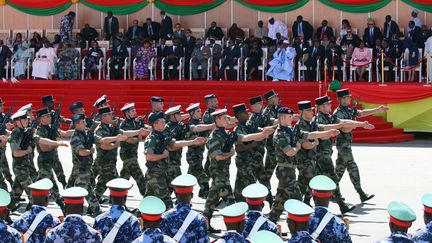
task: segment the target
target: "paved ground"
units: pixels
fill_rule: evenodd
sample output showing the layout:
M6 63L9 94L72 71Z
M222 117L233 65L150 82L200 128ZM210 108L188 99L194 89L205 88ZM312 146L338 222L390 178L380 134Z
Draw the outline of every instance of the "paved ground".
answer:
M353 212L346 216L351 222L350 232L354 242L371 242L375 239L388 235L388 215L385 209L391 200L400 200L411 206L417 214L417 219L410 230L414 231L424 226L422 218L422 206L419 198L425 193L431 193L432 178L431 174L432 166L430 157L432 153L432 141L425 139L406 143L387 145L355 145L353 149L355 157L360 169L362 184L365 191L377 195L369 202L358 206ZM347 202L359 204L359 199L346 173L341 182L341 191ZM62 147L59 152L67 176L72 169L70 149ZM127 207L136 208L142 198L139 193L137 187L133 187L129 195ZM223 221L217 212L211 224L216 228L224 228ZM201 212L204 207L204 200L196 197L193 201L193 207ZM142 168L145 168L144 163L143 146L141 142L139 149L139 160ZM231 163L231 183L234 184L236 169L234 163ZM50 204L49 208L58 216L61 212L55 204ZM286 215L282 215L280 222L284 231L288 231L285 223ZM332 203L330 210L335 213L339 213L337 205ZM275 175L272 179L273 195L277 185ZM18 213L12 215L13 220L25 209L21 208ZM184 160L182 171L187 172L187 164ZM123 164L119 162L117 166L119 172ZM9 161L11 161L9 147L7 153ZM270 212L267 203L264 212ZM92 218L86 217L87 221L92 224ZM107 210L109 205L104 205L103 210ZM194 195L198 194L197 188Z

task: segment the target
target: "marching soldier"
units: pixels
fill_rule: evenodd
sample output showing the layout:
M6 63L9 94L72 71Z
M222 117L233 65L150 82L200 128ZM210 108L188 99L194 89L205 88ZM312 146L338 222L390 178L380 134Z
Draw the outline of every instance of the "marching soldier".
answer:
M44 96L41 98L42 104L50 110L52 117L54 114L55 105L54 101L55 101L52 95L46 95L48 96ZM71 122L71 120L66 118L62 116L60 116L59 122L64 123L70 124Z
M313 132L309 133L301 130L295 135L291 127L292 117L294 114L293 110L285 107L278 108L278 116L279 124L277 129L273 136L274 143L277 162L276 175L279 180L276 196L270 214L270 220L274 222L278 221L280 216L283 211L283 203L290 198L297 199L301 199L300 191L296 177L295 169L297 165L296 163L295 156L300 149L301 145L298 141L305 140L323 138L327 139L331 137L339 134L339 130L333 130L318 132Z
M106 184L110 191L111 207L109 211L99 215L95 218L95 222L93 228L100 232L105 243L106 242L131 242L141 235L141 225L139 220L133 215L127 211L126 204L127 195L130 188L132 188L132 184L128 180L121 178L117 178L110 181Z
M0 238L5 242L16 243L20 243L23 241L19 232L13 228L7 225L8 224L4 221L9 217L9 212L7 208L11 201L11 198L8 192L2 189L0 189Z
M292 237L286 242L291 243L309 243L316 242L312 238L308 231L308 224L310 217L314 210L308 205L298 200L294 199L290 199L285 202L284 207L288 214L287 219L287 224Z
M9 207L12 211L16 210L19 205L17 205L21 196L23 191L25 190L27 195L31 195L28 187L32 182L30 167L31 167L30 155L33 150L31 146L32 142L37 145L58 147L59 146L69 146L62 142L54 141L46 138L42 138L34 134L31 127L28 129L29 122L26 110L15 112L11 117L14 122L15 127L10 136L9 142L12 153L13 163L13 168L15 176L12 188L12 199Z
M164 202L160 199L154 196L146 196L141 202L138 209L141 213L141 217L142 217L145 228L141 236L134 240L133 243L161 242L162 243L175 243L176 241L170 237L162 233L159 227L162 220L162 215L166 210L166 206Z
M210 124L214 123L213 117L211 115L217 108L218 110L219 103L216 94L209 94L204 96L205 101L207 109L204 113L202 118L203 124ZM205 161L204 165L204 169L205 173L209 176L209 153L207 153L206 161ZM208 133L202 133L204 134L206 138L208 138L210 134L210 132L206 132Z
M65 207L65 219L63 223L54 228L48 233L44 242L46 243L65 242L102 242L101 235L95 230L85 223L84 219L82 217L83 211L84 197L86 197L88 193L84 188L78 187L74 187L66 189L61 193L64 199Z
M424 207L424 211L423 215L424 223L426 224L426 228L423 229L418 231L413 235L412 239L416 242L431 242L432 240L432 194L427 194L422 197L422 203Z
M33 113L33 109L32 102L21 107L17 112L20 111L25 111L29 120L28 128L33 126L35 130L37 128L38 122L34 116ZM35 166L34 162L35 150L36 147L34 143L31 143L32 152L29 154L30 168L29 166L30 174L31 176L33 181L36 181L38 177L38 173Z
M249 211L246 213L245 225L243 233L244 238L248 240L253 239L255 234L259 231L265 230L270 231L278 235L279 235L279 231L276 224L267 219L262 212L264 205L264 201L269 193L268 189L263 184L255 183L250 185L243 189L242 194L246 201L249 207Z
M34 242L44 242L46 235L46 231L60 224L60 220L47 211L47 207L49 203L49 196L50 192L53 187L53 183L49 178L44 178L28 186L31 190L32 204L33 204L30 210L21 215L21 217L15 221L12 226L18 231L21 232L23 242L33 243Z
M193 210L191 206L191 201L193 197L193 188L197 183L197 179L192 175L187 174L176 177L171 183L174 188L177 200L177 205L172 209L163 215L163 219L160 225L160 228L163 233L171 237L176 241L182 243L194 242L205 243L210 242L207 231L205 217L201 214Z
M268 126L274 125L273 124L272 120L277 120L279 100L278 94L273 90L271 90L264 94L264 97L267 102L267 106L263 112L264 119L269 123L265 124ZM275 149L273 141L273 137L269 137L266 142L266 150L265 165L264 163L266 177L269 182L275 170L277 163L275 155L276 155Z
M101 97L96 100L93 106L96 111L100 108L109 106L109 100L108 100L106 95L102 95ZM94 118L94 121L100 123L100 116L98 112L96 112L96 114Z
M219 212L223 216L225 225L228 231L223 234L221 238L214 243L229 243L233 242L240 243L245 243L249 242L241 235L244 229L245 221L244 222L245 214L248 209L248 205L244 202L239 202L226 207Z
M121 142L120 151L120 157L123 162L123 167L120 173L120 177L124 178L128 180L133 177L137 184L140 192L144 197L146 190L146 181L142 170L139 165L138 160L138 148L140 140L140 136L129 137L126 141ZM142 128L137 120L137 114L134 102L129 104L125 104L121 109L121 111L124 115L126 119L121 122L120 129L123 131L134 131L138 130Z
M420 241L416 241L412 240L408 233L408 230L416 219L415 212L407 205L399 201L391 201L387 208L387 212L390 214L389 220L390 220L389 224L391 235L381 240L375 242L378 243L407 243L422 242Z
M154 96L152 96L150 101L152 110L152 112L162 112L164 107L164 99L162 97Z
M6 180L4 175L2 174L4 173L0 173L0 188L7 190L8 189L5 180ZM4 144L6 146L8 140L8 136L6 135L0 135L0 144ZM5 157L3 158L2 158L0 157L1 160L3 160L2 162L4 162L4 160L3 159L6 157L5 154L1 154L6 152L5 151L6 150L4 147L4 151L3 151L0 152L0 156ZM11 188L13 183L13 180L12 183L10 182L9 181ZM0 148L1 151L3 149L1 148Z
M358 167L355 161L353 156L351 147L352 141L352 128L345 129L341 129L341 134L337 137L336 141L336 145L338 152L336 163L336 172L339 180L339 182L347 169L351 181L360 197L361 202L364 202L374 197L374 194L368 194L364 192L361 186L360 176ZM359 110L355 106L352 110L348 107L351 103L351 95L348 89L337 90L337 94L339 105L339 107L335 110L333 115L340 119L344 119L355 120L359 117L363 117L371 115L377 113L381 112L385 112L390 109L384 105L374 109Z
M155 112L150 114L148 121L150 126L152 126L152 131L149 136L145 139L144 148L144 153L147 161L146 165L147 167L146 176L147 184L146 195L154 195L163 200L167 208L172 208L172 202L169 190L169 184L167 172L169 164L169 154L168 150L195 145L201 145L205 143L206 139L202 137L198 137L193 140L181 140L177 141L171 137L167 137L164 132L165 128L165 114L162 112Z
M311 187L315 207L314 212L311 216L309 222L309 232L314 240L318 240L323 243L344 242L352 242L348 231L345 222L328 211L328 208L330 200L336 187L336 183L332 181L329 177L322 175L317 175L309 183L310 189Z
M205 205L204 214L208 221L209 232L220 232L211 227L211 220L213 213L219 202L221 197L228 205L234 203L234 196L231 188L229 166L231 162L230 158L235 155L235 151L233 145L237 143L252 141L259 141L268 137L274 130L270 128L266 128L262 132L258 133L243 135L242 134L238 135L234 132L229 135L226 131L226 127L228 126L227 109L219 109L211 113L216 125L216 128L210 136L206 145L208 150L209 158L209 174L212 179L212 183L210 189Z
M88 191L86 195L86 199L89 205L88 211L87 213L91 212L93 215L97 215L101 213L99 202L95 195L94 191L92 187L92 173L93 155L95 151L93 146L94 142L94 134L87 130L85 118L85 115L81 114L76 114L72 117L72 121L75 127L75 131L72 136L70 141L72 152L73 165L75 166L75 175L72 171L71 177L73 177L74 185L70 185L84 188Z
M9 113L9 119L4 112L4 104L5 104L1 98L0 99L0 136L4 136L2 140L0 137L0 188L7 190L7 187L5 183L6 179L12 188L12 186L13 182L12 177L7 159L6 154L7 137L10 135L9 126L11 121L10 119L10 115L13 115Z

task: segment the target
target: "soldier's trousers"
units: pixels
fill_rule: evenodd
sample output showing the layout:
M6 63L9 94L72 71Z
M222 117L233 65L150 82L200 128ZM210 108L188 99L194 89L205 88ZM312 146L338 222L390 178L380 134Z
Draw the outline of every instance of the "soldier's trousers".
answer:
M33 181L36 181L38 177L38 173L35 166L34 161L34 152L33 152L28 155L29 156L29 160L30 164L29 163L30 176L31 176Z
M277 164L275 154L275 150L273 146L266 146L265 164L264 164L267 181L270 181L271 177L272 177L275 170Z
M4 190L8 191L8 188L5 182L7 177L7 176L3 169L0 173L0 188L4 189ZM7 165L7 160L5 154L5 149L0 149L0 157L1 167L5 166L3 164L5 160ZM9 170L9 167L7 166L8 167L7 169Z
M0 148L0 164L1 172L3 175L5 179L12 179L12 175L9 166L8 161L6 155L6 148Z
M344 174L347 169L350 179L354 187L357 191L361 190L361 184L359 170L357 165L354 160L351 148L351 144L345 144L339 147L337 147L338 151L338 156L336 162L336 173L338 177L339 181L340 181Z
M188 171L187 173L192 175L196 177L201 190L208 190L209 186L209 179L207 175L205 174L202 162L203 162L203 153L196 152L192 153L189 153L189 149L186 155L186 158L189 165Z
M284 210L284 204L286 200L290 199L294 199L301 200L301 196L299 187L296 179L296 175L295 168L281 166L277 166L276 171L276 175L279 181L278 185L275 199L273 204L271 210L269 217L271 221L276 222L279 220L280 216Z
M71 172L71 173L67 182L67 184L66 188L69 188L74 186L75 182L75 180L79 172L78 170L78 166L74 163L73 162L73 166Z
M59 158L57 151L55 153L56 156L54 161L53 162L53 167L52 167L57 178L59 182L63 183L61 184L66 184L66 179L65 174L63 169L62 164Z
M270 182L270 181L265 172L265 168L263 162L263 154L260 152L255 152L251 160L252 161L249 161L252 168L255 179L255 181L257 180L262 184L268 188L270 194L271 187Z
M75 186L85 188L88 192L86 199L89 205L89 208L94 212L98 212L100 211L100 207L99 202L91 185L91 180L92 175L90 166L77 166L76 169L77 173L75 173L74 187Z
M120 177L129 180L131 176L136 182L138 186L140 193L144 196L146 192L146 181L144 175L140 166L139 167L138 159L136 156L128 157L124 156L120 156L123 162L123 167L121 171L120 172Z
M166 173L167 175L167 179L169 187L169 190L170 196L174 190L173 186L172 188L171 185L171 181L182 174L181 171L180 164L176 164L171 163L173 161L170 161L170 165L169 163L167 171Z
M53 183L53 187L51 190L51 197L54 201L55 200L59 199L60 195L59 196L59 191L53 172L53 167L56 160L55 156L48 154L44 153L40 153L37 160L39 170L38 173L38 180L46 178L50 179Z
M169 187L170 183L167 178L167 175L166 170L161 169L154 167L148 168L146 174L147 187L146 188L146 196L150 195L155 196L161 199L165 204L167 208L167 209L172 208L172 201L170 196ZM149 162L147 163L151 163L153 162Z
M12 185L11 199L12 197L11 205L14 205L19 202L19 200L24 190L29 197L31 195L28 186L33 183L33 180L31 174L31 165L30 161L27 160L27 158L17 158L15 159L14 159L12 168L15 175L14 181Z
M242 159L236 158L236 162L237 172L234 189L234 195L236 202L245 201L245 200L242 195L242 190L249 185L255 183L256 181L253 168L250 164L251 161L247 159Z
M332 153L331 152L327 152L323 151L325 152L318 152L317 161L317 174L322 175L328 176L330 178L335 182L337 186L334 192L334 198L337 202L341 200L342 198L340 191L339 184L339 179L336 173L334 165L331 157Z
M205 208L203 214L205 216L208 218L212 218L214 211L218 205L220 198L224 200L227 205L233 204L235 199L233 193L230 183L229 178L229 171L224 172L220 171L219 176L212 176L212 183L210 187L209 192L205 204Z
M315 160L308 158L302 161L298 161L297 168L299 173L298 176L298 182L300 191L302 196L306 198L312 198L311 192L309 188L309 183L312 178L316 175L316 164Z
M97 198L100 199L103 195L107 188L106 183L113 179L118 178L118 173L116 167L116 158L114 159L103 159L97 160L99 165L97 168L97 172L98 176L96 185L94 190ZM91 172L90 175L91 177Z

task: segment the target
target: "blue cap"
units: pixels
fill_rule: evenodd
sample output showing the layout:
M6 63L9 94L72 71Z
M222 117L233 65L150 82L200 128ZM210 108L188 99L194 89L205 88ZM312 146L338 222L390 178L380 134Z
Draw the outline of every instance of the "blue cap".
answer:
M152 112L149 116L148 121L149 125L153 125L154 123L155 122L160 119L164 119L165 118L165 114L162 112L158 111L156 112Z
M84 114L74 114L72 117L72 122L74 122L74 123L78 121L83 120L86 118Z

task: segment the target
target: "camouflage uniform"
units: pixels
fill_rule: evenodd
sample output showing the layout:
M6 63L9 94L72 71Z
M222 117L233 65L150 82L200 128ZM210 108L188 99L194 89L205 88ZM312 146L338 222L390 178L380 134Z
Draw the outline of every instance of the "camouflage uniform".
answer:
M267 177L267 181L271 181L270 180L275 170L275 168L277 164L277 159L275 156L275 146L273 141L273 137L270 136L266 141L266 146L265 169L265 173ZM269 122L265 126L271 125L271 119L277 119L277 106L273 105L268 105L264 110L263 112L264 120L268 121Z
M212 116L210 115L216 110L212 108L208 108L204 113L203 116L202 121L203 119L203 124L210 124L214 123L214 120ZM204 169L205 172L210 178L209 173L209 165L210 167L209 153L207 153L206 162L205 160ZM211 132L203 132L203 135L205 135L205 137L209 137L210 133Z
M298 152L295 157L297 161L297 168L299 173L298 176L298 181L300 190L305 199L306 202L309 202L312 197L311 193L308 186L310 181L316 174L316 149L307 150L302 147ZM301 118L296 125L301 131L310 132L317 131L318 129L317 125L313 122L309 122ZM308 141L300 141L300 143L306 142Z
M147 166L146 177L147 182L146 195L152 195L157 197L161 199L169 209L172 207L172 201L170 195L169 189L170 181L168 181L167 176L168 165L170 162L169 157L164 159L156 161L147 161L146 166ZM165 142L166 137L163 132L160 132L153 130L149 136L145 139L144 146L144 154L162 154L166 147L162 148ZM172 146L175 141L171 140L167 146Z
M148 229L145 229L141 236L133 241L133 243L145 243L149 242L166 243L176 243L176 241L172 239L172 238L168 236L163 234L159 228L154 229L150 228L146 228Z
M109 211L97 216L94 223L93 228L97 230L97 231L101 233L103 240L114 227L117 221L125 210L125 206L119 205L112 205ZM137 238L141 235L141 226L140 222L136 217L132 215L120 228L113 242L131 242Z
M26 242L31 243L36 243L43 242L46 236L47 229L53 228L60 224L60 220L56 217L49 213L42 220L38 225L35 230L30 237ZM45 207L37 205L33 205L30 210L21 215L20 219L15 220L12 226L14 228L18 231L24 234L28 231L32 223L35 219L38 214L42 211L46 211L47 209Z
M65 174L60 160L59 159L53 161L53 169L58 179L62 184L64 187L66 184ZM59 117L59 122L62 123L69 123L68 119L67 119L62 116ZM60 135L61 134L57 133L55 138L49 139L54 140L58 140ZM54 115L55 111L51 112L52 119L54 119ZM59 125L58 127L60 127ZM58 158L58 154L57 157Z
M163 214L163 219L160 225L160 228L163 233L171 237L175 236L182 225L187 216L192 209L191 205L182 203L178 203L176 207L167 212ZM187 243L191 242L198 243L206 243L210 242L207 231L206 222L205 218L199 213L198 216L194 218L192 222L188 227L179 241L179 243Z
M203 156L205 148L205 145L200 145L198 146L189 146L186 155L186 159L189 165L188 172L186 173L193 175L197 178L199 186L201 191L202 190L204 194L202 195L207 195L209 188L209 177L205 174L203 166ZM186 134L185 139L192 140L199 136L206 137L207 132L203 132L198 134L196 133L189 132ZM195 126L203 123L198 119L190 119L188 123L189 126Z
M338 152L338 156L336 162L336 171L339 181L341 179L347 169L352 183L357 192L361 191L361 184L359 170L357 165L354 160L351 147L352 143L352 132L346 133L342 131L336 140L336 145ZM361 115L361 111L356 112L353 110L345 106L339 106L335 111L333 115L340 119L347 119L354 120Z
M295 157L288 157L285 153L292 149L292 148L296 146L293 142L294 135L291 127L286 127L279 125L273 136L273 140L275 149L275 155L277 163L276 171L276 175L279 181L276 194L275 200L270 213L270 221L276 222L284 210L284 205L285 201L291 198L301 200L301 194L298 183L296 179L296 172L295 170L297 165ZM307 133L301 130L298 139L303 139L307 137Z
M71 145L72 153L73 163L76 169L75 170L77 173L74 175L72 173L71 177L74 176L74 182L74 186L82 187L88 191L88 195L86 199L89 205L89 208L94 212L100 211L100 208L98 200L96 197L91 184L92 176L91 169L93 162L93 154L83 157L79 155L79 150L84 149L90 149L93 144L89 144L89 141L93 135L87 131L81 131L75 130L71 138L70 145Z
M421 242L422 241L427 242L431 242L432 240L432 221L430 221L426 226L425 228L418 231L414 233L412 239L417 242Z
M205 205L205 209L203 214L208 218L211 218L215 209L219 202L220 197L229 205L234 203L234 197L231 186L230 181L230 174L229 169L231 161L231 157L225 160L218 161L214 158L218 155L220 155L224 152L222 150L229 136L226 131L224 127L217 127L211 134L206 145L208 150L209 160L209 174L212 179L212 182Z
M4 188L7 192L7 188L5 183L4 180L13 181L6 155L6 143L4 146L0 145L0 188ZM2 127L0 131L0 135L6 135L6 127ZM4 119L4 114L0 112L0 123L3 123ZM5 122L9 122L12 120L8 119L10 120Z
M333 151L332 146L333 143L331 139L324 140L320 139L317 148L317 174L322 175L328 176L330 178L335 182L337 186L334 192L334 198L337 202L343 199L342 198L339 187L339 179L336 173L332 158ZM314 122L319 125L325 125L336 124L341 121L335 116L330 116L329 114L325 114L319 111L314 118Z
M130 144L125 141L121 142L120 153L120 157L123 162L123 167L120 173L120 177L124 178L129 180L132 175L137 184L141 195L145 195L146 189L145 190L146 181L144 175L140 166L139 167L137 149L138 151L139 141L135 144ZM124 131L131 130L138 130L139 128L138 123L133 119L126 119L120 124L120 129Z
M247 239L256 222L260 217L264 217L264 215L262 212L253 210L249 210L246 214L245 223L243 234L244 238L246 238ZM267 221L263 223L258 230L258 231L267 230L265 231L270 231L278 235L279 235L279 231L277 225L269 220L265 220Z
M74 214L73 215L69 215L65 217L65 221L61 224L50 231L47 235L44 243L67 242L88 242L97 243L102 242L101 235L95 230L85 223L85 222L81 216Z
M0 219L0 238L1 238L3 242L14 243L21 243L22 241L21 235L18 231L11 227L7 225L5 221Z
M328 243L341 242L348 243L352 242L349 233L343 220L335 216L328 223L320 234L318 238L321 243ZM311 214L309 222L309 233L313 233L316 229L323 218L328 211L327 208L316 206L313 213Z
M116 136L120 133L120 129L116 129L116 126L101 123L99 127L95 130L95 138L96 144L97 154L93 168L95 175L98 174L97 182L95 188L95 193L97 198L100 199L106 190L107 189L106 184L109 181L118 177L118 173L116 168L117 156L118 152L117 148L110 150L105 150L101 149L100 140L106 137L111 137Z

